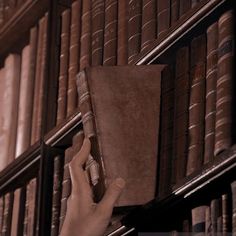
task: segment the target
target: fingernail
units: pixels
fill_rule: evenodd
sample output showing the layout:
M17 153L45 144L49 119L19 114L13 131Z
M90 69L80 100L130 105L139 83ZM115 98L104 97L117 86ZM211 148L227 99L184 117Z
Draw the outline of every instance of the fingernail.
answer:
M119 188L124 188L126 183L125 184L125 180L122 178L117 178L115 181L116 186L121 187Z

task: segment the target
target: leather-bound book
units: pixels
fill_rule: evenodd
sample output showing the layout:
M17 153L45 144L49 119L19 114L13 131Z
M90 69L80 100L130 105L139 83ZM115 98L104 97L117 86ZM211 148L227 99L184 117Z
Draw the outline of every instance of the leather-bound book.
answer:
M171 21L171 26L175 24L179 18L179 10L180 0L171 0L171 8L170 12L171 10L170 16L171 14L170 23Z
M164 69L162 73L161 90L161 109L160 132L160 155L159 176L159 180L158 184L159 188L159 192L158 193L159 197L163 197L167 195L170 191L171 187L171 169L173 150L173 127L174 119L173 121L174 113L174 76L173 69L170 65Z
M117 64L120 65L126 65L128 62L128 11L128 1L126 0L119 0L118 3L118 28L117 55Z
M170 0L165 0L167 1L158 1L157 12L157 24L158 22L157 29L157 37L161 37L168 29L170 26Z
M2 1L0 1L0 25L4 23L4 2Z
M206 65L205 61L206 57L206 39L205 35L200 35L192 40L191 45L191 55L190 62L191 60L190 76L191 86L190 90L189 113L189 143L186 176L201 168L203 162L204 142L205 118L205 93L206 73L205 69Z
M176 56L176 64L175 69L176 67L175 76L175 95L174 114L174 124L173 147L172 173L172 181L171 179L172 185L176 183L185 176L186 172L187 153L188 147L188 119L189 97L190 84L189 81L189 47L183 47L178 50Z
M104 36L104 44L103 61L103 65L107 66L110 65L116 65L117 63L117 40L118 20L118 0L105 0L105 17Z
M103 54L104 36L104 32L105 16L104 18L105 12L105 0L92 0L92 60L91 64L95 66L98 65L102 65L103 61Z
M90 138L92 145L91 155L90 158L92 163L89 169L92 184L94 187L95 200L99 200L103 194L106 187L117 177L121 177L126 180L126 187L118 201L116 206L120 206L137 205L142 204L154 198L155 194L156 181L158 139L160 107L160 90L161 72L164 66L162 65L150 65L148 66L121 66L95 67L87 68L78 74L77 82L82 119L84 132L86 137Z
M212 229L210 228L212 227L211 224L211 208L209 207L206 208L205 223L205 234L206 236L210 236L211 234Z
M5 200L4 202L4 196L3 194L0 198L0 234L2 231L3 221L4 209Z
M231 230L231 216L230 216L232 204L231 203L232 200L230 194L228 193L226 193L221 196L222 202L222 234L223 236L227 236L227 235Z
M233 77L234 43L234 14L232 10L228 11L221 16L218 22L219 31L218 40L218 56L217 91L216 112L215 141L215 145L214 154L216 155L223 151L231 146L232 142L232 135L233 129L232 122L233 104L232 106L234 90L233 92L234 85L233 82Z
M219 198L211 200L210 206L211 212L211 223L212 235L217 235L218 230L217 227L217 223L218 219L221 215L221 210L222 206L221 203L221 199L217 199Z
M57 109L57 119L56 123L59 124L66 118L67 104L67 94L68 78L69 58L70 33L70 24L71 12L69 8L62 13L61 18L61 33L60 40L61 38L60 51L60 64L58 84L58 88Z
M63 163L64 161L62 156L58 155L59 156L54 157L54 161L53 180L53 189L52 204L52 208L51 227L51 236L57 236L59 233L60 216L61 200L62 189L63 171Z
M91 36L92 28L92 19L91 21L92 13L92 0L85 0L87 1L83 1L82 8L82 16L81 33L81 37L80 42L81 46L80 53L80 70L81 70L90 65L91 65L91 48L92 50L91 40L92 34Z
M180 0L179 3L179 18L181 18L184 14L188 12L189 9L190 11L191 5L191 0Z
M71 115L73 113L77 106L77 94L75 78L76 78L76 74L78 73L79 69L80 44L81 22L81 11L82 13L81 4L81 0L77 0L72 3L71 12L71 18L70 39L69 60L69 75L68 80L67 101L67 117Z
M158 1L154 0L143 0L142 9L142 20L141 47L141 51L145 50L145 49L156 37L157 30L156 11L156 6Z
M199 206L192 209L191 214L192 212L192 231L196 236L199 235L205 235L206 219L206 209L209 207L204 205L203 206Z
M218 47L218 24L217 22L208 27L207 32L207 54L206 77L206 91L205 122L205 135L204 158L204 164L212 160L214 156L215 134L215 127L216 105L216 92L217 70Z
M231 183L232 199L232 232L234 236L236 235L236 181L235 181Z
M129 64L133 61L135 56L140 52L141 46L141 40L142 20L142 0L129 0L129 4L128 8L129 10L128 31L128 62Z

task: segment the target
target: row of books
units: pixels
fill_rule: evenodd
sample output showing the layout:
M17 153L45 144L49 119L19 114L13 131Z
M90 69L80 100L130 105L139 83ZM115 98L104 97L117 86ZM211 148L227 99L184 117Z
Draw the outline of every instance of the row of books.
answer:
M161 196L165 195L171 188L175 184L185 177L191 175L205 164L213 160L215 156L227 149L235 142L233 105L235 101L233 76L234 74L233 66L234 56L234 12L231 9L220 16L219 20L208 27L206 33L193 38L191 42L185 46L177 50L175 64L170 66L164 71L162 81L161 115L160 154L160 177L159 181L160 185L159 191Z

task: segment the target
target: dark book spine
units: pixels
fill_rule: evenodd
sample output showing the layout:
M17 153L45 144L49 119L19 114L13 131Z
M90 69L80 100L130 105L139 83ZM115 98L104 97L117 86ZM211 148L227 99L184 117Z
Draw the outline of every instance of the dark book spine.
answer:
M158 1L157 12L157 24L158 22L157 29L157 37L161 37L168 29L170 26L170 0L165 0L167 1Z
M192 210L192 231L194 234L195 235L203 235L204 232L205 234L206 220L206 212L207 206L200 206L193 209Z
M197 6L200 1L201 0L191 0L191 8L193 8Z
M142 19L142 0L129 0L129 8L128 6L129 11L128 30L128 63L130 64L133 60L136 55L140 52L141 46L141 39Z
M0 234L2 231L3 223L4 209L5 202L4 197L4 195L0 197Z
M231 210L231 205L230 203L231 199L229 194L228 193L224 193L226 194L223 194L221 198L222 198L222 230L223 236L227 236L227 232L228 234L231 230L231 221L230 223L231 218L230 214Z
M212 228L211 223L211 209L212 208L208 207L206 209L205 221L206 219L205 226L205 234L206 236L210 236L211 234L211 226Z
M211 214L211 230L212 230L211 232L213 236L216 235L217 235L217 223L218 219L221 215L221 200L219 199L214 199L210 201L212 202L210 204Z
M118 20L118 0L105 0L105 18L104 37L104 46L103 65L116 65L117 63L117 40Z
M156 14L156 7L157 1L155 0L143 0L142 11L142 24L141 43L141 51L145 50L145 48L156 38L157 30L156 32L157 27Z
M105 5L104 0L92 0L92 57L91 62L93 66L102 65L103 63L103 54L104 36L105 12Z
M206 40L205 35L201 35L191 41L191 59L190 57L191 63L190 75L191 87L190 91L189 114L189 141L188 156L186 176L201 168L203 160L204 143L205 113L205 68L206 62L205 64L206 54Z
M215 156L232 145L232 113L233 105L232 107L233 93L233 69L234 47L233 48L234 40L234 16L233 11L228 11L219 18L218 24L219 29L218 44L218 66L216 106L215 146L214 152Z
M57 124L59 124L66 118L67 102L67 94L68 78L69 58L70 33L70 21L71 13L69 8L62 13L61 20L61 37L60 58L60 65L58 85L58 90L57 111Z
M233 236L235 236L236 234L236 181L235 181L231 183L232 199L232 230Z
M207 54L206 77L206 93L205 122L205 136L204 159L204 164L212 160L213 160L214 155L215 133L215 127L216 105L216 86L217 74L218 42L218 26L217 22L208 27L207 32Z
M81 0L76 0L78 1L73 2L72 6L71 15L71 32L70 36L69 63L69 75L68 80L67 101L67 117L71 115L73 113L77 106L77 93L75 77L79 70L79 66L80 46L81 22L81 14L82 10L81 7L82 5Z
M117 64L120 65L126 65L128 62L128 1L126 0L119 0L118 3L118 32L117 51Z
M180 0L179 3L179 18L183 16L184 14L188 12L189 9L190 11L191 5L191 0Z
M1 0L0 3L0 24L1 26L4 22L4 2Z
M171 0L171 17L170 22L171 20L171 26L175 24L179 18L179 10L180 0Z

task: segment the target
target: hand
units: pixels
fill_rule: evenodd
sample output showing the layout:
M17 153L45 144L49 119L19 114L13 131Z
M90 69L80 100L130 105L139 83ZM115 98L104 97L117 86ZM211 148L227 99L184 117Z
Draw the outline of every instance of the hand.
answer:
M102 200L98 204L94 203L92 191L88 182L86 178L86 174L83 167L90 153L91 145L89 139L84 139L82 147L78 154L74 157L69 166L71 178L72 186L72 191L70 196L67 202L67 210L65 220L61 232L60 236L102 236L107 228L112 212L114 205L116 201L119 197L125 185L125 181L120 178L116 179L108 188Z

